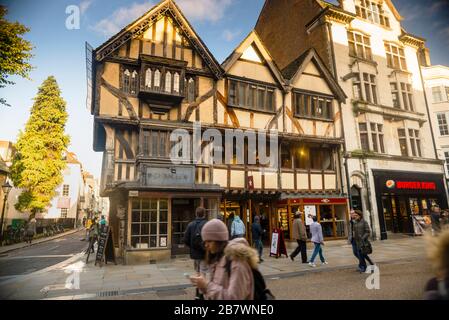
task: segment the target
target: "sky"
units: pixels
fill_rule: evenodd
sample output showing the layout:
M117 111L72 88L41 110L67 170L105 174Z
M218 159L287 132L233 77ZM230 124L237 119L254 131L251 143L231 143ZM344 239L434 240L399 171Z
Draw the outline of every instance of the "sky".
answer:
M0 106L0 140L16 141L19 130L23 129L39 85L50 75L55 76L61 89L63 97L67 103L68 119L66 131L71 137L70 151L75 152L82 163L84 169L99 177L101 173L102 153L93 151L93 118L86 106L86 78L85 45L86 41L96 48L111 36L155 5L159 1L153 0L18 0L12 1L0 0L0 4L6 5L9 11L7 17L8 21L17 21L32 29L24 37L34 45L32 64L34 68L30 75L31 81L14 76L10 79L17 84L0 89L0 97L5 98L11 107ZM254 27L265 0L177 0L176 2L212 53L220 63L226 58ZM403 27L410 33L426 38L431 55L432 65L441 64L449 66L449 0L392 0L404 18ZM65 24L71 13L70 8L73 4L80 10L80 21L79 28L69 30ZM336 4L336 0L329 1ZM69 13L65 12L69 6Z

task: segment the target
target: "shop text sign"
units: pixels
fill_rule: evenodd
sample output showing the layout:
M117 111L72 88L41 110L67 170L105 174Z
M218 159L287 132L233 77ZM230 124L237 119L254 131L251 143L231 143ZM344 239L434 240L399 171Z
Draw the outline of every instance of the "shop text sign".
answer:
M436 190L436 186L435 182L413 181L399 181L389 180L386 182L386 186L390 189L396 188L397 189L421 190Z

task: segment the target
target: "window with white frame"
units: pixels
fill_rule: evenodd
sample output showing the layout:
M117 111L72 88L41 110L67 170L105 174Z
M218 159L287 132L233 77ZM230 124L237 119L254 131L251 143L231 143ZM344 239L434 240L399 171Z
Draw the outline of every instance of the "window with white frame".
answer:
M385 153L384 142L383 126L382 124L374 123L370 123L371 136L372 144L372 150L375 152L381 153Z
M361 18L366 19L374 23L380 24L386 27L390 27L390 21L386 13L383 9L381 3L377 3L374 1L364 0L360 0L356 2L355 10L356 8L356 15Z
M349 53L350 55L369 60L372 60L372 54L371 50L370 37L366 35L359 32L353 31L348 31L347 34L348 35Z
M377 104L377 96L376 79L375 75L370 74L366 73L363 73L363 78L365 93L366 101L376 104Z
M405 110L414 111L414 107L413 98L412 88L411 84L402 82L400 84L401 88L402 98Z
M422 156L421 152L421 148L419 134L419 130L411 129L409 129L409 136L412 154L415 157L420 157Z
M132 200L131 225L131 247L138 249L144 249L153 248L168 247L168 199L155 199L141 198Z
M61 208L60 211L60 217L63 218L67 218L68 213L68 209L66 208Z
M439 131L441 136L444 136L449 135L449 129L447 121L447 118L445 113L438 113L437 116Z
M441 87L437 86L439 87L432 87L432 93L433 101L434 103L438 103L443 101L441 89Z
M385 42L385 48L387 60L387 66L391 68L399 69L403 70L407 70L407 65L406 63L404 49L401 47L395 44L387 42Z
M407 156L409 155L408 151L407 142L406 132L405 129L401 128L397 130L399 131L398 132L399 142L401 154L403 156Z

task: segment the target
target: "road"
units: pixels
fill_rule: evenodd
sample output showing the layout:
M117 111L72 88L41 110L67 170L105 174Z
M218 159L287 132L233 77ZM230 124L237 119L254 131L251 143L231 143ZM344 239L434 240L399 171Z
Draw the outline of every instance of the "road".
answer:
M79 231L79 232L49 241L13 251L0 255L0 280L15 276L28 274L43 269L61 262L82 251L87 245L87 241L80 241L86 231Z
M421 300L426 282L432 275L431 267L425 259L412 259L379 264L380 279L379 284L379 289L368 290L365 284L369 274L359 274L355 269L340 269L329 271L305 273L299 276L275 279L266 279L268 287L279 300L398 300ZM112 297L104 297L98 299L149 300L193 300L195 291L191 288L175 290L136 294Z

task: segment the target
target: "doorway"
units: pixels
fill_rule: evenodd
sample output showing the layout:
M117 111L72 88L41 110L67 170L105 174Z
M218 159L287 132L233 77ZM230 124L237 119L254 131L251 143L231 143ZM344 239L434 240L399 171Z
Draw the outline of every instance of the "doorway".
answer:
M200 202L200 199L172 199L172 244L171 255L178 255L189 254L189 249L184 243L184 234L188 224L195 219L195 208L199 206Z

